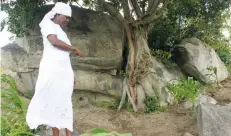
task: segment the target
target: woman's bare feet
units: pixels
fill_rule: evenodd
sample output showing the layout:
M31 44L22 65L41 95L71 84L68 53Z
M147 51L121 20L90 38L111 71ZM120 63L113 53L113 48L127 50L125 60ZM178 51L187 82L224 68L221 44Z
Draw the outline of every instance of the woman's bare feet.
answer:
M66 136L72 136L72 132L66 128L65 131L66 129Z
M53 136L59 136L59 129L57 128L52 128L53 134Z

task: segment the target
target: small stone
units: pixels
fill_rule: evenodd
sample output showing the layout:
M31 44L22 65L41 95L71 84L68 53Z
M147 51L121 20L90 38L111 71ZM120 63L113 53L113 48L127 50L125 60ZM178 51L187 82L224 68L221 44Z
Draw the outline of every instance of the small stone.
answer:
M111 69L110 74L115 76L117 72L117 70L112 70Z
M217 101L211 97L208 97L207 100L208 103L216 105L214 104L217 104Z
M182 136L193 136L193 135L187 132L188 133L186 133Z
M205 95L199 95L196 99L194 105L195 107L200 104L215 104L213 105L217 104L217 101L213 98L209 96Z
M186 109L191 109L193 106L192 102L188 101L186 101L183 103L183 107Z

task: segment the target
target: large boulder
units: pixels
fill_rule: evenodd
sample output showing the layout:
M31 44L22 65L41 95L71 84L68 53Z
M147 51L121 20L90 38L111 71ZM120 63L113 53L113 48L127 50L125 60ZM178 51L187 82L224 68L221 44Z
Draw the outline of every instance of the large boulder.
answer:
M123 90L122 80L123 82L123 76L117 75L114 71L113 75L110 71L101 70L103 71L77 69L79 70L74 69L75 77L77 81L77 88L75 88L76 91L73 95L73 103L78 103L76 106L86 100L91 103L91 102L95 102L108 101L119 99L121 95L121 91ZM38 52L33 54L28 53L24 49L20 47L16 44L9 44L1 49L2 60L1 62L5 73L11 75L16 81L19 91L24 94L26 93L33 94L38 74L38 67L40 59L37 58L41 57ZM166 106L173 102L173 98L169 90L165 86L170 83L175 83L183 75L180 70L176 67L169 68L164 65L161 61L154 57L152 57L153 64L153 71L154 75L152 76L153 88L146 90L150 90L150 92L146 92L148 96L156 95L160 101L161 106ZM141 94L138 101L140 107L144 108L143 102L145 98L145 94ZM149 81L145 82L149 84ZM139 91L138 93L143 93Z
M123 28L118 21L111 17L107 15L90 10L73 6L72 8L73 16L70 21L70 22L66 28L64 28L73 46L77 47L83 52L84 56L83 58L78 57L71 53L71 58L72 64L74 69L95 70L109 70L118 69L120 66L122 61L123 41ZM44 8L44 9L38 17L34 29L30 31L30 35L25 37L17 38L16 39L15 43L22 48L27 52L30 58L30 62L28 62L29 67L38 68L38 62L41 58L43 47L42 39L38 25L45 13L47 13L51 9L51 5Z
M88 91L90 91L96 93L100 93L100 94L112 96L119 97L121 96L122 84L122 78L105 73L99 72L87 71L75 70L74 72L76 76L77 82L77 90Z
M32 70L28 68L28 55L26 51L22 48L20 47L16 44L9 44L1 48L1 67L7 70L12 70L14 72L27 72Z
M29 58L29 54L22 48L20 47L16 44L9 44L1 48L1 64L4 73L9 75L14 78L19 91L24 94L24 93L28 92L33 93L37 77L38 73L38 69L33 69L35 68L30 67L31 58ZM36 62L39 64L39 61Z
M123 41L123 29L118 21L109 16L94 11L76 7L72 7L73 11L73 18L71 18L70 23L65 29L71 41L72 45L77 47L84 53L84 57L78 57L71 53L71 63L76 75L75 75L78 82L78 88L75 90L81 90L86 92L90 92L102 94L107 98L108 96L117 98L120 96L121 86L121 79L116 76L116 70L119 69L122 61ZM15 42L7 45L1 49L1 64L6 74L13 76L16 80L18 86L21 93L29 92L33 93L38 74L39 63L42 57L43 47L43 43L38 24L42 18L52 7L47 5L37 18L38 19L34 29L30 31L30 35L24 37L16 38Z
M119 23L114 19L101 13L77 7L73 7L73 16L67 28L64 28L70 38L72 45L78 47L84 53L84 57L77 57L73 54L71 54L71 61L77 81L77 87L73 95L74 103L78 103L78 100L83 100L87 96L86 100L95 101L108 101L118 99L120 98L123 87L122 81L124 77L119 75L116 71L120 68L122 60L123 44L123 29ZM30 32L30 35L25 37L19 38L13 43L1 48L2 59L1 63L4 70L10 71L16 78L17 84L23 86L18 90L24 94L26 90L33 94L38 74L39 63L41 59L43 49L42 40L38 24L36 24L34 30ZM153 79L146 82L148 85L150 81L153 86L149 86L144 90L148 90L151 92L145 92L150 96L156 95L160 101L161 106L166 106L173 101L173 98L166 87L167 84L175 81L182 75L179 69L170 69L164 66L161 61L153 57L152 60L154 65L153 70L154 75L149 78ZM137 89L140 97L138 101L141 107L144 107L143 100L144 102L145 97L144 91ZM44 14L52 8L48 6L44 11L44 13L38 17L38 21L34 21L39 23Z
M197 106L197 123L199 132L199 136L231 136L231 128L230 130L231 122L231 105L224 106L209 104L201 104Z
M220 59L214 50L214 49L207 45L203 43L203 42L196 38L187 38L189 39L184 39L176 48L175 53L177 61L177 63L182 70L186 73L195 78L206 83L211 83L218 82L222 81L227 78L229 74L227 69L223 62Z

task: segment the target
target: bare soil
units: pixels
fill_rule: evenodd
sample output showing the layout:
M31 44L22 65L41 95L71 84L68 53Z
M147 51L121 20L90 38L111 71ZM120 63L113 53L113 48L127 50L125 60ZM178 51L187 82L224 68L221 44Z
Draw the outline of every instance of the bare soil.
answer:
M194 136L198 136L196 121L196 116L194 111L184 109L180 103L179 105L169 107L166 111L162 112L156 112L149 114L128 112L124 110L120 111L113 110L102 108L95 107L91 106L79 108L75 113L75 128L78 132L83 133L88 131L94 128L103 128L109 131L116 131L121 133L125 133L129 132L136 136L183 136L187 132L191 133ZM225 104L231 102L231 76L229 78L222 82L222 87L218 88L213 88L209 87L205 90L210 93L210 95L218 101L218 104Z
M193 113L180 107L171 107L167 110L163 112L157 112L149 114L138 114L132 113L125 111L121 111L111 110L93 107L89 108L82 108L76 112L76 118L75 122L76 126L76 130L81 133L86 132L94 128L103 128L110 131L115 131L123 133L129 132L136 136L180 136L186 132L190 132L192 134L197 135L196 120L194 114L189 113Z

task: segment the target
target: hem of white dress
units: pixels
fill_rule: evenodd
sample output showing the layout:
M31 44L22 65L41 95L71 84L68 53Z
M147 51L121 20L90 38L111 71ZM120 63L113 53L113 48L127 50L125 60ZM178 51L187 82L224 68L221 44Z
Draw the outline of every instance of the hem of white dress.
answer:
M30 129L37 129L37 127L41 125L45 125L49 127L54 128L54 127L60 129L58 130L65 129L66 128L72 132L73 132L73 128L69 128L65 126L60 126L47 123L38 123L40 124L27 123Z

